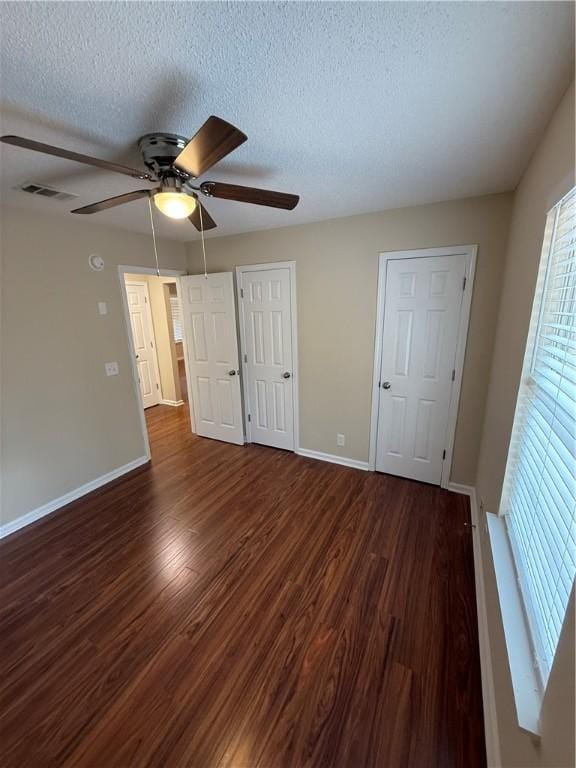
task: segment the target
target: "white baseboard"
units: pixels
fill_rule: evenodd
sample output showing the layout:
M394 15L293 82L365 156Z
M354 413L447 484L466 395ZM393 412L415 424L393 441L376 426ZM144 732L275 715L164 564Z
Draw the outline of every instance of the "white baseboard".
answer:
M91 481L39 507L0 527L0 539L5 537L57 510L85 495L149 462L148 456L143 456Z
M469 496L471 500L471 510L472 508L472 497L476 498L475 497L475 489L474 487L450 481L447 487L447 490L457 493Z
M480 536L480 521L475 488L451 483L451 490L469 495L470 501L473 542L473 549L475 580L480 658L481 668L485 737L488 768L501 768L500 746L493 673L487 614L483 563Z
M172 406L178 407L177 406L185 405L183 400L179 400L161 399L158 404Z
M321 452L303 448L298 448L295 452L299 455L306 457L345 466L367 471L370 469L368 462Z

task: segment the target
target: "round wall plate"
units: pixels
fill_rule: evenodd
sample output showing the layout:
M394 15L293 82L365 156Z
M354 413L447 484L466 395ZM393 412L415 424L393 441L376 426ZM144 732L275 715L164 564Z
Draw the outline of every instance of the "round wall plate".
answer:
M104 259L98 254L94 253L89 256L88 261L91 268L95 271L103 271L105 264Z

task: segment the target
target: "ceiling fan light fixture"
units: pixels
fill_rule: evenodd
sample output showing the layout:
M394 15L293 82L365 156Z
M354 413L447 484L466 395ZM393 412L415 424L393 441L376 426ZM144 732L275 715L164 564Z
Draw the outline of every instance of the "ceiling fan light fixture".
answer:
M187 218L193 213L197 205L196 197L177 191L164 191L154 194L154 202L156 206L162 213L171 218L176 219L183 219Z

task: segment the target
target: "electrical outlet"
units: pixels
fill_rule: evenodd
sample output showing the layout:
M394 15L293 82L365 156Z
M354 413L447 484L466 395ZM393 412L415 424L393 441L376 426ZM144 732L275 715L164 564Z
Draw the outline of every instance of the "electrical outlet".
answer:
M106 315L108 310L107 311L107 306L106 302L100 301L102 302L98 302L98 310L100 315Z
M345 445L345 435L343 434L337 434L336 438L337 446L342 447Z
M105 368L106 374L107 376L111 376L118 375L119 373L119 367L117 362L108 362L110 363L105 363Z

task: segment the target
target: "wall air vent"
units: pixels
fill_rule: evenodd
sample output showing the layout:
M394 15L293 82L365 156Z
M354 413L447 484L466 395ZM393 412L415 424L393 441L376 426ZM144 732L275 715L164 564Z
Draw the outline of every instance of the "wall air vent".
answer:
M78 197L78 195L66 192L38 183L32 181L28 181L14 188L37 196L50 198L61 201L66 201L74 199Z

